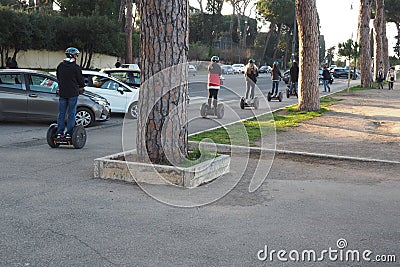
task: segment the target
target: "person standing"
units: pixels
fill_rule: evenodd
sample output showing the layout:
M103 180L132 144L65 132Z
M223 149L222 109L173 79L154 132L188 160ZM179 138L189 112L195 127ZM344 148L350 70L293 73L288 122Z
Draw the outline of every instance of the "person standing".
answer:
M214 56L211 58L211 62L208 67L208 93L209 91L208 100L208 107L211 108L211 101L213 104L215 112L217 109L217 104L218 92L220 88L221 82L220 77L222 74L222 70L219 64L218 65L219 60L219 56Z
M327 67L325 66L324 66L322 74L323 78L324 92L327 92L327 88L329 93L330 92L330 88L329 83L331 79L331 75Z
M279 68L279 62L277 61L275 61L272 68L271 72L272 84L272 93L273 97L277 97L279 89L279 84L280 80L282 77L282 75Z
M298 85L299 69L298 65L296 61L293 61L292 65L290 69L290 94L294 93L293 92L293 89L297 94Z
M255 85L257 81L258 73L258 68L255 64L255 60L253 59L249 59L248 63L245 68L245 73L244 73L246 80L246 96L245 94L246 101L250 96L250 100L254 98L254 93Z
M378 89L383 89L384 74L383 69L384 68L380 67L378 72L377 73L376 80L378 84Z
M119 58L118 58L115 64L116 69L117 68L120 68L121 66L121 64Z
M388 84L389 88L389 90L393 90L394 83L396 80L396 75L394 67L391 67L388 72L387 77Z
M64 137L65 123L65 115L68 114L67 127L65 135L65 139L70 139L75 125L75 121L77 104L79 94L82 92L85 85L81 68L76 64L76 60L80 54L79 49L72 47L66 49L65 53L67 57L57 66L57 71L56 73L59 85L59 110L57 124L57 139L60 139Z

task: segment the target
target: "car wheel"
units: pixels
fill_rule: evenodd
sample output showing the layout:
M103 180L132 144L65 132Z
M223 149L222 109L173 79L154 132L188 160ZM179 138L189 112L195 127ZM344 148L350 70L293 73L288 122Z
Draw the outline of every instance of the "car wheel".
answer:
M76 116L76 125L80 125L84 127L88 127L92 125L94 123L95 119L93 112L89 109L84 107L81 107L77 109Z
M133 119L137 119L138 115L138 104L137 102L133 102L129 107L128 109L128 113L127 114L129 118Z

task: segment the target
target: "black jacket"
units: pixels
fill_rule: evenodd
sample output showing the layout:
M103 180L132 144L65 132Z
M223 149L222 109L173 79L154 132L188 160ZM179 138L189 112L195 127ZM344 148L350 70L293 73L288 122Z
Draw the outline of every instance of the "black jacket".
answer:
M70 98L79 95L79 88L83 88L85 86L81 68L74 62L70 62L65 60L58 65L57 70L57 76L59 84L59 93L60 97L66 98Z
M292 66L290 69L290 76L291 82L298 82L299 72L299 67L297 66Z
M324 69L322 73L323 79L324 80L329 80L331 79L331 75L328 69Z

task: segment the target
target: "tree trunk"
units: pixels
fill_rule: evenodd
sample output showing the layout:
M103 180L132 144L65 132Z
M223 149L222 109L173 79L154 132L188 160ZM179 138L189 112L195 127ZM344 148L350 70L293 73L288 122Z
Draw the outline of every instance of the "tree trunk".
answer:
M276 60L276 56L279 45L279 43L280 39L283 26L283 24L279 24L277 36L277 44L274 50L273 56L273 60Z
M382 51L383 49L383 41L382 41L384 37L383 35L384 15L384 0L376 0L376 12L374 22L374 80L376 80L376 78L378 71L381 67L384 68L383 55Z
M298 103L300 111L310 111L319 110L320 108L318 81L319 53L318 30L317 17L316 0L296 0L296 13L299 32L299 66L300 70L299 75L299 94Z
M383 47L382 53L384 66L384 69L387 73L390 67L389 56L389 47L386 28L387 21L386 18L386 14L384 11L383 16L384 16L383 20L384 22L382 26L382 33L383 37L382 41Z
M133 21L133 0L126 0L126 21L125 30L126 38L126 42L125 49L126 47L125 54L125 63L133 63L132 60L133 60L132 41Z
M371 10L372 0L360 0L360 5L359 24L358 28L359 34L358 33L359 38L358 42L360 43L361 47L360 63L361 79L361 87L366 88L370 86L371 74L371 68L370 41L370 29L369 24L371 16Z
M270 29L266 35L266 39L264 47L262 56L262 60L264 63L264 65L267 65L266 56L267 48L269 44L270 38L274 29L275 29L276 25L277 24L271 24L270 27Z
M187 155L188 138L187 121L187 106L186 102L188 91L187 51L189 47L188 28L188 0L141 0L139 9L141 21L140 25L141 35L141 70L142 84L139 96L139 114L137 126L137 151L139 160L154 163L166 163L179 164Z

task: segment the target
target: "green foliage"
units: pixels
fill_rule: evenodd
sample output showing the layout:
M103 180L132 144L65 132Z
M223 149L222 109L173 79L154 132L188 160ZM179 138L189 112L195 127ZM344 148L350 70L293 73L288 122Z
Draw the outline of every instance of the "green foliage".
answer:
M0 25L9 25L6 27L0 27L0 49L3 62L11 49L15 50L16 53L21 50L35 49L40 50L65 50L66 47L73 46L81 50L83 53L81 57L83 67L90 67L90 61L93 53L100 53L118 56L124 52L124 35L120 33L121 24L118 21L112 20L105 16L91 16L65 17L34 12L35 13L27 13L0 6ZM138 40L135 40L134 44L138 44ZM137 34L133 37L138 39ZM4 61L1 65L4 66Z
M104 17L105 16L111 19L117 20L118 19L120 0L78 0L80 1L74 0L58 0L60 7L60 14L67 17L72 16L100 16Z
M247 145L254 146L261 137L272 133L276 130L281 131L288 127L294 127L298 126L300 122L321 116L327 111L329 110L329 106L341 100L330 96L327 96L320 99L321 106L320 110L307 112L299 112L296 104L285 108L279 111L273 112L273 120L270 114L263 115L257 118L254 118L230 125L226 128L222 127L213 130L200 133L189 138L192 141L200 141L208 138L212 139L215 143L238 145ZM243 138L243 125L247 134L247 138Z
M353 59L357 59L360 55L360 47L357 42L352 42L354 41L350 39L343 43L339 43L338 48L338 54L347 58L350 60L353 58Z
M259 15L261 17L267 21L278 24L283 24L287 26L287 27L291 29L293 28L293 24L295 13L295 0L259 0L256 4L256 8Z

